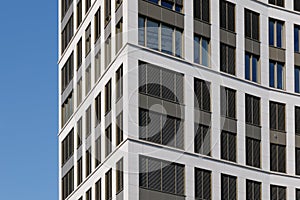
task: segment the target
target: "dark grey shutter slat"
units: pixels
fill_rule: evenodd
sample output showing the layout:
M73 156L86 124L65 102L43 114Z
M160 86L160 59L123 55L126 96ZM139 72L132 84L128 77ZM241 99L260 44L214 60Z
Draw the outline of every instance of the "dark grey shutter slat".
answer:
M295 107L295 125L296 133L300 134L300 107Z
M221 180L221 198L222 200L229 199L229 195L228 186L229 183L228 178L226 175L222 175Z
M149 141L156 143L161 143L161 126L160 124L161 120L161 116L158 114L153 112L149 112L148 125L148 135L147 137Z
M176 119L176 147L182 149L184 148L184 126L183 128L184 122L179 119Z
M300 175L300 148L296 148L296 174L299 175Z
M221 44L220 51L220 56L221 54L220 61L221 63L220 64L221 68L219 69L223 72L226 72L227 70L227 55L226 46L225 44Z
M236 104L235 99L235 91L230 89L226 90L228 91L228 114L230 118L236 118L235 109Z
M235 49L233 47L229 47L228 45L228 73L234 75L235 75Z
M227 142L227 134L226 132L222 132L221 135L221 158L224 159L228 159L228 155L227 151L228 147Z
M220 23L221 28L227 29L226 28L226 21L227 17L225 16L227 16L226 11L226 2L223 0L221 0L220 5L221 3L220 8L220 12L221 12L220 16L220 20L221 24Z
M180 165L176 165L176 194L180 195L184 195L184 178L185 180L184 175L184 166Z
M229 138L229 142L228 146L229 150L229 160L235 162L236 162L236 135L234 134L230 134L232 133L228 134Z
M142 139L146 140L147 139L146 135L147 125L147 111L143 110L144 109L139 109L139 138Z
M252 166L253 164L253 158L252 154L253 156L252 145L252 140L250 138L246 138L246 150L247 148L246 157L246 161L247 165L248 165Z
M210 111L210 83L205 81L202 82L202 86L203 102L203 110Z
M231 32L235 32L235 5L231 3L227 2L225 3L227 3L228 13L228 17L227 21L228 25L228 30L233 31Z
M184 100L183 93L184 86L183 79L183 75L180 74L176 74L176 99L177 97L176 102L177 102L182 104Z
M139 64L139 92L146 93L146 66L148 65L141 63L143 64Z
M252 39L259 40L259 14L255 13L252 12Z
M257 182L254 182L254 194L253 199L257 200L261 199L261 184Z
M203 171L203 199L211 199L211 172L204 170Z
M231 177L230 175L229 180L229 188L230 186L229 193L229 199L232 200L236 199L236 179L235 177Z
M270 117L269 115L270 119L270 128L274 130L276 130L276 118L277 114L276 109L276 104L274 102L270 102Z
M281 172L285 172L286 170L286 157L285 148L284 146L278 145L278 171Z
M270 149L271 153L270 151L271 157L270 156L271 163L271 171L277 171L277 149L275 144L270 144Z
M278 129L282 131L285 131L285 106L281 104L278 104Z
M203 194L202 196L203 192L202 190L203 186L203 181L202 170L198 169L195 169L195 197L201 199L203 198Z
M161 162L153 159L148 159L148 185L149 189L159 190L160 192L161 188Z
M176 100L175 99L175 87L174 89L175 83L175 74L171 72L166 70L162 70L162 98L172 101Z
M260 100L259 98L253 97L253 124L258 125L260 125Z
M201 8L200 5L201 7L200 1L201 0L194 0L194 18L199 19L201 19Z
M160 70L156 67L152 65L147 64L147 93L154 96L160 97L161 92L160 91Z
M162 144L165 145L174 147L175 145L175 119L170 117L164 117L163 115L162 120L163 124L162 135Z
M209 22L209 10L210 12L209 4L209 0L202 0L202 20L206 22Z
M195 127L195 132L194 145L195 151L196 153L200 153L200 150L202 142L201 129L201 125L197 124L195 124L194 129Z
M226 91L224 87L221 87L220 90L220 96L221 100L220 98L221 106L221 114L222 116L226 116L227 107L226 96Z
M201 108L202 103L201 98L202 91L201 88L202 90L201 85L201 81L199 79L195 79L194 82L194 91L195 99L194 106L197 108Z
M254 167L258 167L259 169L260 165L260 141L258 140L253 140L253 165Z
M252 100L251 96L247 95L246 96L246 123L250 123L251 125L252 121Z
M203 139L202 137L203 145L203 154L206 155L210 155L210 149L211 151L210 142L211 138L210 133L210 128L206 126L203 126L202 130L203 132Z
M174 194L175 192L175 165L170 163L164 163L163 161L162 176L162 191Z
M245 10L245 33L246 37L252 38L251 37L251 12L249 10Z

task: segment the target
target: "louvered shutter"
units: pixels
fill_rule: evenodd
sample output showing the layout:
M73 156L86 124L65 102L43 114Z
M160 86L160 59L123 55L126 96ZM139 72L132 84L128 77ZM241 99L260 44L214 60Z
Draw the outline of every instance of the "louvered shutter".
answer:
M226 14L227 16L226 11L226 2L223 0L221 0L220 3L221 4L220 7L220 12L221 12L220 16L220 20L221 24L220 23L221 28L227 29L226 28L226 18L227 20Z
M253 147L252 145L253 151L253 166L259 168L260 168L260 141L258 140L253 139Z
M194 0L194 18L201 19L201 8L200 5L201 7L200 0Z
M277 169L277 162L278 162L277 158L278 160L277 155L277 149L275 144L271 144L270 146L271 156L270 158L271 162L271 171L277 171L278 167Z
M245 36L251 38L251 12L249 10L245 10Z
M228 188L229 190L228 186L229 188L228 182L229 184L228 177L229 176L223 175L222 174L221 181L221 198L222 200L229 199L229 193Z
M198 169L195 169L195 197L201 199L203 199L203 189L202 191L203 185L203 178L202 174L203 176L202 170Z
M146 93L146 67L147 65L143 63L139 65L139 92L144 93Z
M246 196L247 198L245 199L249 200L253 200L253 195L254 197L253 190L253 182L248 180L246 182Z
M161 128L160 124L161 120L161 116L158 114L153 112L149 112L149 117L147 122L148 124L148 134L147 139L152 142L161 144Z
M202 20L206 22L209 22L209 10L210 12L209 4L209 0L202 0Z
M300 175L300 148L296 148L296 174L299 175Z
M255 13L252 12L252 39L257 40L259 40L259 14Z
M285 106L281 104L278 104L278 130L283 131L285 131Z
M160 87L160 70L156 67L148 64L147 67L147 93L149 94L157 97L161 97L160 94L161 94Z
M261 199L261 184L257 182L254 182L254 189L253 187L254 191L253 198L254 199L256 200Z
M231 200L235 200L237 195L236 194L236 178L231 176L229 176L229 199Z
M204 170L203 171L203 199L211 199L211 172Z
M148 159L148 185L149 189L152 189L160 191L161 189L161 162L153 159Z
M228 93L227 92L228 98L228 117L232 118L236 118L235 113L235 91L230 89L227 89Z
M221 158L224 159L228 159L228 151L227 138L227 134L226 132L222 132L221 135Z
M162 122L165 124L163 124L162 135L162 144L165 145L175 147L175 119L170 117L164 117L163 115L162 120L163 118Z
M227 104L226 91L224 87L221 87L220 90L220 94L221 110L221 114L222 116L226 116L227 106Z
M194 144L195 152L197 153L201 153L200 151L202 143L201 129L202 129L201 125L197 124L195 124L195 133Z
M228 30L233 31L231 32L235 32L235 8L234 4L227 2L225 3L227 3L228 13L227 23L228 25Z
M270 102L270 117L269 115L270 119L270 128L274 130L278 129L276 127L276 118L277 114L276 109L276 104L274 102Z
M202 84L202 89L203 101L202 106L203 104L203 110L210 111L210 83L205 81L203 81Z
M221 56L220 61L221 69L219 69L223 72L227 72L227 55L226 46L225 44L221 44L220 54Z
M246 123L248 123L252 124L253 120L252 122L252 114L253 116L252 109L252 100L251 96L247 95L246 96Z
M202 126L202 134L203 132L202 136L203 135L202 139L203 143L202 146L204 156L205 155L210 155L210 128L207 126Z
M180 195L184 195L184 179L185 181L184 174L184 166L177 164L176 167L176 194Z
M147 138L147 132L146 134L147 126L147 111L143 110L144 109L139 109L139 138L142 139L146 140Z
M258 125L260 125L260 99L256 97L253 97L253 124Z
M195 79L194 82L194 91L195 99L194 106L197 108L201 108L202 101L201 100L202 89L201 86L201 81L197 79Z
M231 133L228 133L229 142L228 146L229 150L229 160L235 162L236 162L236 135Z
M247 165L248 165L252 166L253 164L253 153L252 148L253 150L252 144L252 140L250 138L246 138L246 159Z
M278 187L278 199L281 200L285 200L286 198L286 188L284 187Z
M184 122L179 119L177 119L175 120L176 124L176 147L182 149L184 148L184 126L183 128Z
M228 47L228 73L230 74L235 75L235 49L232 47L228 46L227 49Z
M176 102L177 102L181 104L183 104L184 99L183 94L184 86L183 79L183 75L179 74L176 74L176 99L177 97Z
M174 194L175 192L175 165L171 163L163 162L162 171L162 188L163 192L171 193Z
M172 101L176 100L175 99L175 77L176 75L172 72L166 70L162 70L162 98Z
M295 125L296 133L299 134L300 134L300 107L295 107Z
M278 171L281 172L285 172L286 170L286 159L285 146L278 145Z
M296 189L296 200L300 200L300 189Z

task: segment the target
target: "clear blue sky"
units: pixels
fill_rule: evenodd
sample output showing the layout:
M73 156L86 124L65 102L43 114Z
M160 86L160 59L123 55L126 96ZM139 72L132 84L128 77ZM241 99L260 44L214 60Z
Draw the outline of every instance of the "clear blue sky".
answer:
M10 0L6 1L1 1L0 16L0 115L0 151L1 155L0 160L0 198L4 200L54 200L58 198L57 188L57 106L57 0L49 0L43 1L39 0L15 1Z

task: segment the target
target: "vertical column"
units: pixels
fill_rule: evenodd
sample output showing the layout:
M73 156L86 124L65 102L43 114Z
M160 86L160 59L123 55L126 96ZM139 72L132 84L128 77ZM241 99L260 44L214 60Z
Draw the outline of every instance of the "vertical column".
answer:
M244 48L245 44L244 33L244 28L245 24L244 19L244 7L241 5L240 4L236 4L235 12L236 16L235 15L236 23L235 21L236 25L236 76L240 78L244 79L245 75L244 76L245 68L245 53Z
M269 118L269 99L268 95L266 96L262 96L261 101L261 124L263 125L261 131L261 153L262 169L265 170L269 171L270 169L270 137Z
M244 165L246 162L246 149L245 145L246 141L245 128L245 96L244 91L239 91L238 89L236 97L236 102L237 110L236 108L237 114L237 120L238 118L237 125L237 162Z
M212 144L211 148L212 154L211 152L212 157L216 158L220 158L220 135L221 131L220 116L220 83L214 82L211 85L211 99L213 99L217 101L212 101L212 116L211 139L211 144Z
M185 169L186 173L185 177L186 183L186 200L193 200L195 199L194 195L195 197L195 183L194 176L195 178L194 173L195 175L194 170L194 169L193 165L187 165L189 164L185 165Z
M211 10L210 10L212 14L210 15L211 19L211 66L213 70L219 71L220 69L220 37L219 12L219 0L211 0L210 4Z
M184 118L185 116L184 125L184 132L185 138L184 136L185 142L184 140L185 143L184 148L185 146L185 151L194 152L194 89L193 91L194 85L194 81L193 76L190 76L186 75L185 78L184 88L185 88L184 92L185 94L184 99L185 109L185 113Z
M269 85L269 36L268 38L269 31L268 26L269 28L269 19L267 15L260 14L260 33L261 49L260 62L261 70L261 85L268 87ZM268 13L268 9L266 8L265 8L262 13Z
M126 35L126 37L124 37L124 44L126 44L126 42L134 44L138 44L138 1L140 0L133 0L129 1L123 0L123 7L124 5L123 11L124 9L123 17L125 17L123 22L124 28L124 32Z
M193 62L193 41L194 35L193 26L194 22L193 11L193 0L184 0L184 9L185 13L184 24L184 46L184 56L185 60L190 61L188 62Z
M285 65L285 72L286 74L285 79L286 87L286 91L293 92L294 92L294 25L293 23L289 21L285 21L284 32L283 39L284 37L283 41L285 41L286 54Z
M287 103L286 106L286 166L287 174L295 174L296 172L295 165L296 167L295 152L295 123L299 123L295 121L295 109L293 104L291 104Z

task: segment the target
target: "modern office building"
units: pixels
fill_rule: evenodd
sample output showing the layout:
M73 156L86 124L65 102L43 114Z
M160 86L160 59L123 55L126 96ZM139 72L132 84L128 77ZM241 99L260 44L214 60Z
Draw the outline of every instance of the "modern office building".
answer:
M243 199L300 200L300 0L294 0L74 0L59 0L59 133L59 200L157 200Z

